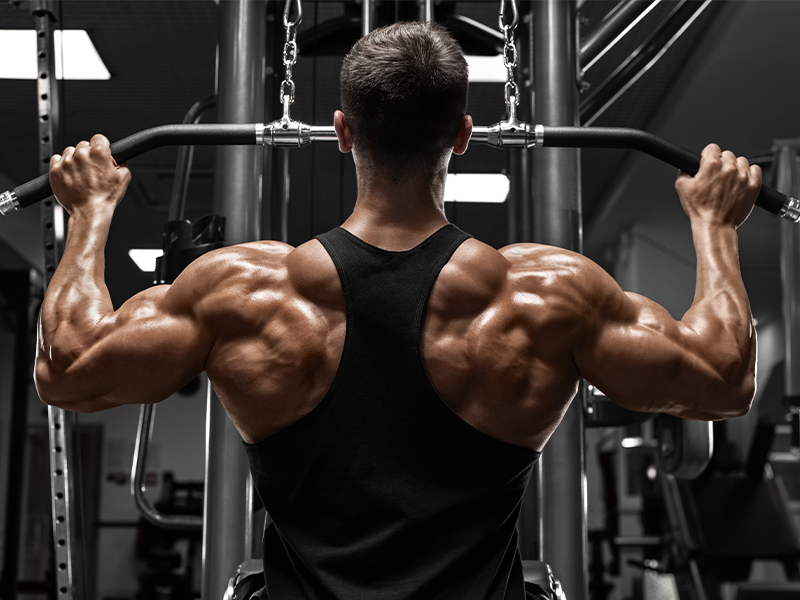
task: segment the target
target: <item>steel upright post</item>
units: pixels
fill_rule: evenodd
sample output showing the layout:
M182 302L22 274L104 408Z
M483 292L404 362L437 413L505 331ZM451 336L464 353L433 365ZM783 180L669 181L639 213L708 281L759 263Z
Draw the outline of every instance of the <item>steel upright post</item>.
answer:
M559 427L549 442L541 458L541 558L550 564L570 600L586 600L588 596L586 557L587 545L582 405L578 396L573 402ZM536 89L535 122L553 126L578 124L575 6L574 0L536 0L534 4L534 78ZM582 252L582 228L579 149L543 148L535 151L533 172L534 206L534 241Z
M784 395L794 406L800 403L800 231L795 223L782 219L780 224L781 230L782 311L785 335L785 366ZM796 197L800 187L797 164L798 154L797 139L787 143L779 140L775 142L779 149L777 159L777 182L776 189L782 193Z
M223 408L211 385L208 389L202 595L203 599L214 600L222 598L228 582L241 562L251 556L252 548L247 547L252 524L251 498L247 497L249 470L239 435ZM220 123L242 123L263 122L263 59L266 43L265 22L265 1L232 0L220 3L220 26L218 72L218 113ZM226 218L226 243L235 244L259 239L261 187L262 151L258 146L223 146L218 149L214 199L214 211Z
M58 600L82 600L86 594L82 548L83 528L78 467L81 462L75 458L76 414L51 406L48 411L51 481L51 506L53 523L55 575ZM49 172L49 157L61 148L58 139L60 123L59 88L56 81L54 32L59 7L57 0L38 0L30 5L37 33L37 97L39 121L40 170L43 174ZM44 274L45 286L49 283L59 262L65 239L65 218L63 208L50 197L42 202L41 217L44 247Z

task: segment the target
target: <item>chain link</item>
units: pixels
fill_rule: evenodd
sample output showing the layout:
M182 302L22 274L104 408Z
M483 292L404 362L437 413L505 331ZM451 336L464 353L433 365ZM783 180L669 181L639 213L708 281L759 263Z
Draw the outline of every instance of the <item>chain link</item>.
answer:
M506 0L501 0L499 20L500 30L504 37L503 58L504 66L507 70L507 80L504 90L506 105L510 107L513 97L515 106L519 104L520 98L519 89L514 79L514 69L517 65L517 51L514 39L514 32L518 23L518 13L516 0L507 0L510 2L512 11L512 17L509 23L505 23L506 11Z
M297 8L297 14L294 20L290 20L289 16L292 2L292 0L286 0L283 17L283 21L286 32L286 40L283 51L283 62L285 69L285 77L280 86L280 101L282 105L287 98L290 105L295 101L295 85L292 78L292 73L293 67L296 63L298 55L297 40L297 28L302 20L302 11L301 0L296 0Z

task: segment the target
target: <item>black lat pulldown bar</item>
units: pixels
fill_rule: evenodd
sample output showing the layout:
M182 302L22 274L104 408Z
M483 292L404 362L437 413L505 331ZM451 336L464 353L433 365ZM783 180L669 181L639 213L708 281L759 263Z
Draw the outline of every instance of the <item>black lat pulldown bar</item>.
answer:
M629 149L641 151L693 175L699 170L700 157L687 149L645 131L627 128L530 125L512 119L487 127L475 126L471 141L499 148L578 147ZM279 147L298 147L319 141L336 141L336 135L333 126L312 126L294 120L282 120L267 124L207 124L165 125L138 132L111 145L111 154L117 162L121 163L158 147L176 145L268 145ZM0 194L0 215L7 215L40 201L52 195L48 174L39 177ZM763 185L755 205L795 222L800 222L800 201Z

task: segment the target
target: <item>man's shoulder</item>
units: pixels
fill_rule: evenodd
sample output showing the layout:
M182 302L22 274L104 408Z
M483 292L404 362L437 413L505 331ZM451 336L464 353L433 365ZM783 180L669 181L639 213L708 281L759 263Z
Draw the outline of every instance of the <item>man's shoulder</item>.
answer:
M191 279L193 283L206 287L214 287L222 284L229 285L237 280L250 281L264 277L271 278L285 276L284 272L288 258L295 249L290 245L273 241L258 241L224 247L204 254L189 265L176 281L176 283L184 279Z
M518 243L501 248L498 253L510 263L509 276L519 284L525 286L532 285L541 291L576 287L588 292L596 286L602 286L608 283L611 277L604 269L590 259L576 252L548 245L528 243Z

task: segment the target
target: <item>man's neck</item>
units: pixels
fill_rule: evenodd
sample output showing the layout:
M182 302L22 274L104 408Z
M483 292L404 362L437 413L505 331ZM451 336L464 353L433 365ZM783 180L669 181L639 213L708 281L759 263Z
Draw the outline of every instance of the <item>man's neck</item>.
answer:
M413 248L447 223L444 208L444 185L446 170L433 176L430 181L426 178L408 180L397 183L381 177L368 177L358 168L358 196L354 210L342 227L369 244L391 251L401 251Z

